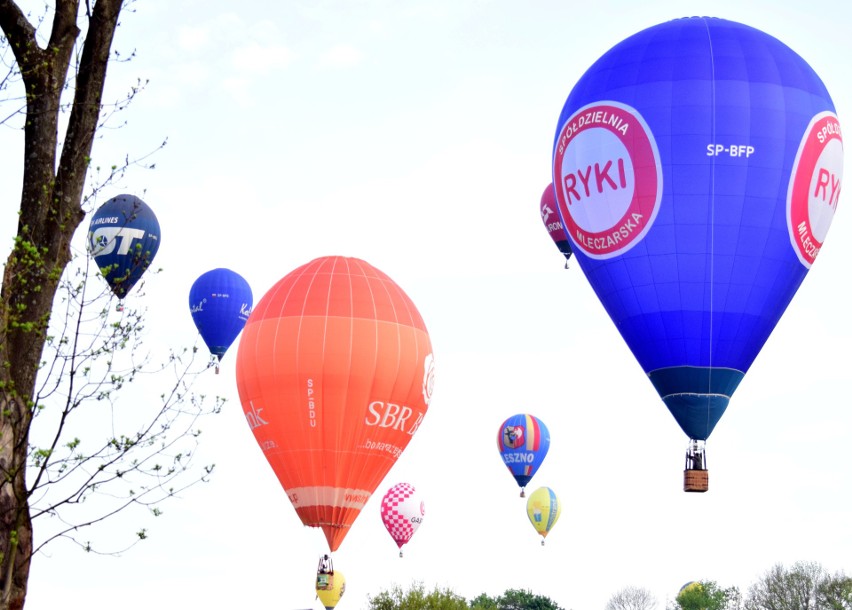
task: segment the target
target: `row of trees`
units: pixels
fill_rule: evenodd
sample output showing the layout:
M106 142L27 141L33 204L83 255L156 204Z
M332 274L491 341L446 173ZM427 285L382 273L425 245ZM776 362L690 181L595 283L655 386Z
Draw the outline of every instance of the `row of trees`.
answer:
M422 583L416 583L405 591L398 585L369 598L368 606L369 610L537 610L563 610L549 598L525 590L511 589L496 597L491 597L484 593L468 602L461 596L446 588L442 589L436 587L428 592Z
M831 574L817 562L797 562L789 568L778 563L754 582L743 596L738 587L722 587L713 581L698 581L683 587L676 597L666 605L665 610L852 610L852 578L841 572ZM426 590L422 583L415 583L407 591L398 586L368 598L368 610L565 610L551 599L525 590L511 589L496 597L491 597L483 593L469 602L449 589ZM604 610L656 610L660 606L659 601L651 592L642 587L628 586L613 594Z

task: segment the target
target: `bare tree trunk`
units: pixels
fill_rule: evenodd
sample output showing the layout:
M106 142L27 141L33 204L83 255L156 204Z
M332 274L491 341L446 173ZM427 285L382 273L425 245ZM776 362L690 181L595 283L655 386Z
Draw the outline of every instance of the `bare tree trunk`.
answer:
M81 202L94 137L97 127L111 46L123 0L97 0L92 11L76 75L74 99L57 166L61 94L69 81L71 60L80 30L78 26L79 0L57 0L47 48L39 49L33 27L13 0L0 0L0 25L13 51L26 89L26 112L23 179L18 230L14 246L6 264L0 294L0 592L0 610L24 608L33 543L26 470L35 383L58 281L70 258L70 241L84 217Z

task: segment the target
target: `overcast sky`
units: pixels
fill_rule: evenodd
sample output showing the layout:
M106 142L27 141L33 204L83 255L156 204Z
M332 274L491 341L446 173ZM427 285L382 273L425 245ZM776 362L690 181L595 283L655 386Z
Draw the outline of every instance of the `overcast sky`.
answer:
M575 263L566 270L538 215L539 198L550 177L552 143L559 112L576 79L608 48L643 28L682 16L709 15L744 22L776 36L804 57L821 76L834 100L841 123L851 116L852 5L838 0L595 2L476 0L234 2L145 0L123 15L114 48L137 57L110 68L108 96L117 97L140 77L149 83L124 115L128 125L103 133L94 150L95 165L145 153L169 138L152 171L136 171L102 199L124 192L140 196L155 210L163 230L157 274L144 283L151 345L191 345L198 340L186 301L194 278L213 267L229 267L247 278L257 300L287 272L321 255L361 257L393 278L416 303L431 334L436 364L435 392L426 419L408 448L380 486L333 559L348 583L340 609L365 608L368 597L397 584L447 587L466 598L517 588L548 596L567 610L601 609L614 592L628 585L649 588L662 606L689 580L715 580L722 586L747 586L777 562L819 561L827 570L852 572L850 439L849 270L852 224L843 196L824 247L796 297L743 381L708 443L710 492L685 495L681 482L686 439L625 345ZM218 464L211 481L162 506L165 514L146 523L150 538L120 558L92 556L60 541L33 560L27 610L75 607L95 610L166 608L322 608L312 589L317 558L328 549L321 532L303 526L257 446L240 408L234 375L236 344L225 357L219 375L206 371L197 388L229 398L223 413L205 422L200 460ZM495 441L498 425L520 411L536 414L551 428L552 449L529 487L551 486L564 506L544 547L528 520L517 486L500 460ZM402 558L381 523L378 504L388 487L402 480L415 485L425 498L426 516ZM4 214L0 226L10 245L20 190L21 134L0 130ZM147 408L131 391L124 398L130 408ZM119 521L103 530L134 525Z

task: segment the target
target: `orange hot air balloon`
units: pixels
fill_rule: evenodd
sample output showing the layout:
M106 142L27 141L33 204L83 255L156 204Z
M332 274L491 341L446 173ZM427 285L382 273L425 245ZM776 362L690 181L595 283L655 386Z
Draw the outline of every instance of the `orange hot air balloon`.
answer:
M409 297L387 275L360 259L335 256L318 258L286 275L263 296L245 324L236 359L237 386L245 416L260 446L305 526L322 527L331 550L337 550L365 504L412 438L427 411L433 388L433 359L430 339L422 318Z

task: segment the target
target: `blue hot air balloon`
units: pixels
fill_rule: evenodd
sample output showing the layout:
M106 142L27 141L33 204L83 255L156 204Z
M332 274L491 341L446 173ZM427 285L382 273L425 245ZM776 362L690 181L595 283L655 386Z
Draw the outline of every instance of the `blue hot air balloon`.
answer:
M550 435L547 426L538 418L529 414L522 413L511 416L502 423L498 431L497 444L503 461L521 489L520 496L525 497L524 489L536 472L547 454L550 444Z
M252 292L248 283L241 275L227 268L216 268L205 273L198 277L191 287L189 295L189 307L194 322L211 353L217 360L217 373L218 364L245 324L251 312L253 304Z
M111 290L119 299L123 299L139 280L152 262L160 245L160 226L154 213L148 205L136 196L123 194L109 200L96 210L90 222L88 238L88 248Z
M617 44L588 69L572 90L559 117L553 152L553 179L558 209L578 262L607 311L678 424L689 438L684 483L685 491L707 491L705 442L727 407L731 397L799 287L822 246L838 202L843 158L841 131L831 98L817 74L800 56L775 38L749 26L716 18L694 17L670 21L641 31Z

